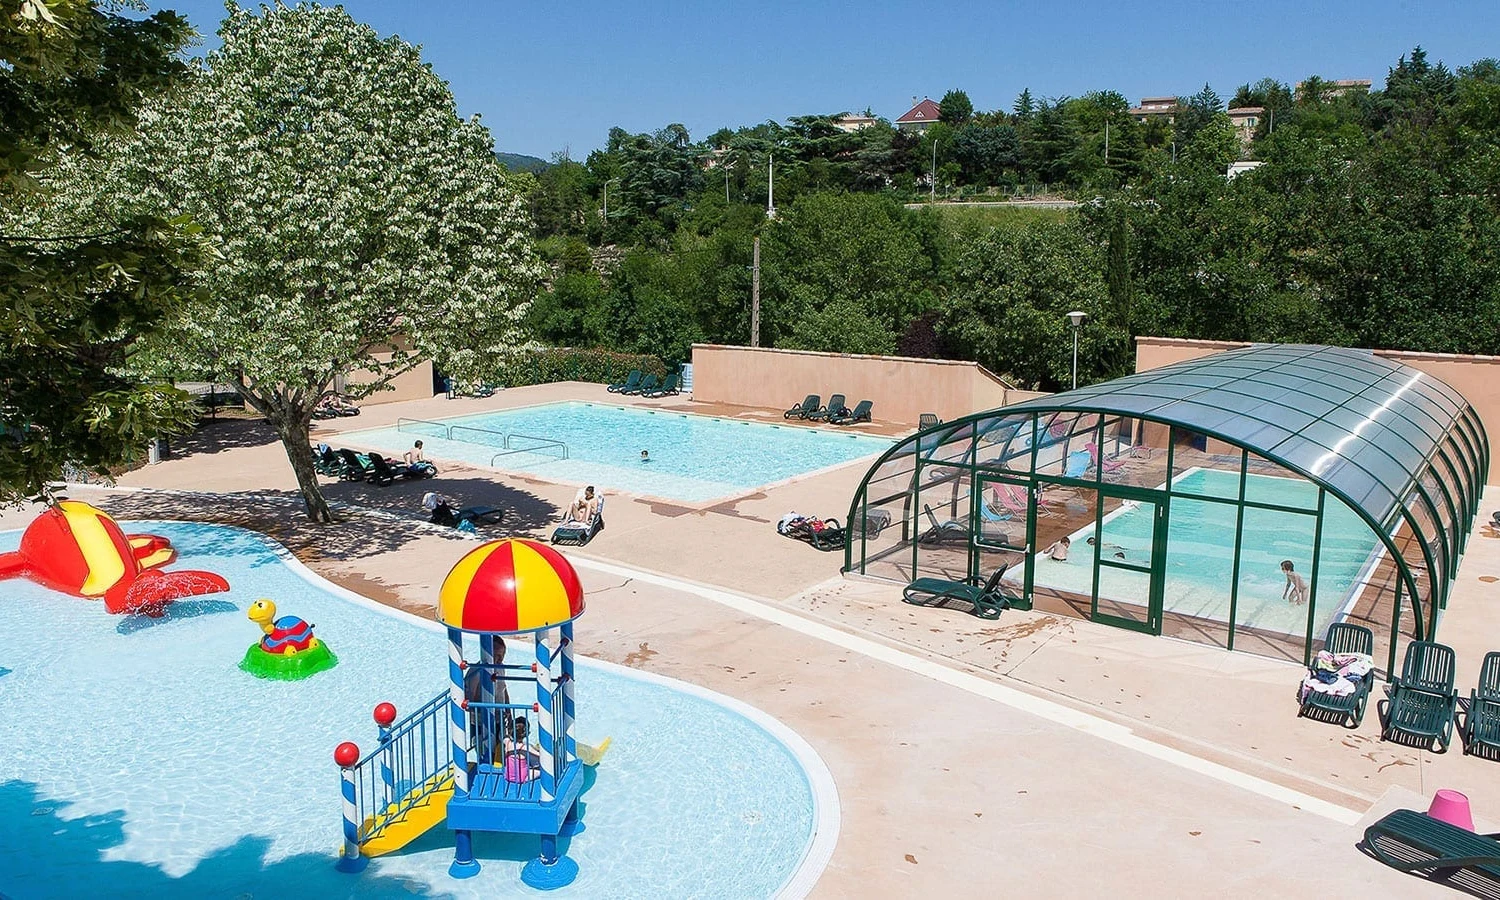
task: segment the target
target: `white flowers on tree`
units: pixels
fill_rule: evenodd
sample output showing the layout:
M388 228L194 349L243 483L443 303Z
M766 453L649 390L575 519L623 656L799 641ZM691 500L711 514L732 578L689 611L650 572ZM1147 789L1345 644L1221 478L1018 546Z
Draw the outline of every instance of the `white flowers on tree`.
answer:
M125 151L122 174L137 203L191 215L217 242L218 255L203 272L204 298L183 308L158 347L160 362L176 369L230 373L250 405L268 418L284 442L312 518L330 519L314 473L308 438L310 414L340 374L363 379L342 389L356 398L370 394L424 357L459 378L480 378L528 345L521 321L543 275L519 193L509 187L485 127L459 118L448 86L420 59L419 50L394 37L385 40L338 8L274 6L257 15L233 7L219 31L223 42L177 96L143 114L141 142Z

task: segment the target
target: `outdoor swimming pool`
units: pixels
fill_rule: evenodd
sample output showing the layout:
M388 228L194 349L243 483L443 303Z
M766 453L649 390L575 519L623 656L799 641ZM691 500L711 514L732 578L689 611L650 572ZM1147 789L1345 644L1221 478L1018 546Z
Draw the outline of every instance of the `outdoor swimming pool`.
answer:
M1163 610L1221 622L1229 622L1237 506L1175 495L1171 499L1163 591ZM1249 507L1244 510L1238 594L1234 611L1235 627L1250 627L1299 637L1307 632L1308 608L1281 599L1286 582L1279 563L1291 558L1297 571L1310 580L1316 516ZM1324 512L1313 633L1322 635L1330 622L1342 614L1381 544L1367 525L1340 501L1330 497ZM1091 526L1072 533L1073 553L1066 562L1052 561L1039 552L1035 560L1034 586L1092 595L1092 548L1085 543L1095 532ZM1153 533L1152 515L1137 504L1127 503L1105 517L1104 533L1110 555L1122 552L1129 561L1149 560ZM1248 473L1246 499L1306 510L1315 510L1317 487L1306 480ZM1175 490L1199 496L1237 498L1240 473L1197 468L1174 479ZM1100 566L1100 597L1143 605L1146 579L1136 573Z
M227 577L232 592L181 601L160 621L108 615L101 604L56 593L24 580L0 581L0 841L0 893L9 898L105 896L200 897L537 897L518 880L520 863L536 853L536 839L475 835L480 876L463 882L447 877L453 835L439 826L400 854L379 858L356 877L333 870L339 834L339 778L330 753L340 740L374 741L373 704L387 699L408 712L443 689L448 668L444 635L407 617L381 612L304 578L267 539L244 530L187 523L124 523L128 532L148 531L170 537L182 556L170 569L207 568ZM582 867L577 881L559 895L627 897L765 897L795 877L804 890L810 874L799 867L829 850L838 822L830 778L810 748L772 719L685 684L580 659L578 734L584 740L614 739L583 800L585 829L566 850ZM278 600L284 613L306 618L340 658L338 667L302 682L266 682L242 673L236 664L259 633L244 611L257 596ZM3 532L0 552L17 547L20 532ZM589 630L587 613L578 624L581 639Z
M637 409L580 402L562 402L428 422L404 419L395 427L350 432L347 441L399 456L421 438L428 457L524 472L571 483L600 485L610 490L698 503L736 494L885 451L892 441L839 429L773 425L659 410ZM640 451L649 450L650 462L641 462Z

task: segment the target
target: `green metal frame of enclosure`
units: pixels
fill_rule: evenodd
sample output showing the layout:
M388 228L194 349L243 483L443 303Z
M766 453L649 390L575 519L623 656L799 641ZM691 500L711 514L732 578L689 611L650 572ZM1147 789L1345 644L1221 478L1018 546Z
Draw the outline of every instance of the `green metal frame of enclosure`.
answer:
M1487 438L1476 412L1459 393L1435 377L1368 351L1324 346L1257 345L1179 363L1079 389L961 418L923 430L899 442L873 464L852 500L848 522L862 524L871 505L869 485L888 464L912 457L911 481L905 492L907 522L914 521L924 467L940 466L976 477L1035 479L1040 448L1085 434L1066 430L1088 420L1100 447L1108 417L1130 418L1205 435L1240 449L1239 528L1247 507L1278 508L1245 500L1246 473L1252 452L1319 487L1317 509L1283 510L1318 515L1315 527L1320 536L1326 494L1330 494L1353 510L1381 539L1398 569L1391 647L1393 657L1403 593L1414 611L1413 630L1418 639L1433 634L1470 532L1490 463ZM845 571L866 571L867 527L846 530ZM1418 580L1395 538L1403 522L1420 545L1427 578ZM1103 465L1094 465L1090 479L1044 474L1045 482L1100 490ZM1319 537L1315 536L1306 656L1311 654ZM1231 593L1230 648L1233 644L1233 605L1239 570L1240 540L1236 534ZM970 514L970 534L979 534L977 505ZM1167 440L1167 474L1172 478L1172 440ZM1027 518L1028 535L1035 532L1034 507ZM1171 490L1161 500L1169 517ZM902 497L898 489L875 504ZM1030 453L1030 466L1014 465ZM981 461L981 446L994 456ZM1093 601L1098 602L1097 565Z

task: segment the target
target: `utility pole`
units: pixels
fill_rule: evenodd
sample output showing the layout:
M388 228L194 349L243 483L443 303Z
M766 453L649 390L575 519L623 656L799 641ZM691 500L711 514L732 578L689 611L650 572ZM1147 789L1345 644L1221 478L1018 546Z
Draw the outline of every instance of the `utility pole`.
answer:
M750 335L750 347L759 347L760 286L760 241L757 235L753 240L752 293L752 301Z
M608 185L609 181L608 180L604 183L603 190L603 205L602 218L605 226L607 229L608 207Z
M930 202L935 202L936 172L936 166L937 146L935 136L932 142L932 162L930 192Z
M1104 162L1107 168L1109 162L1109 129L1110 123L1106 119L1105 126L1104 157Z
M767 215L768 219L774 219L776 215L776 209L774 205L774 154L770 154L768 162L768 194Z

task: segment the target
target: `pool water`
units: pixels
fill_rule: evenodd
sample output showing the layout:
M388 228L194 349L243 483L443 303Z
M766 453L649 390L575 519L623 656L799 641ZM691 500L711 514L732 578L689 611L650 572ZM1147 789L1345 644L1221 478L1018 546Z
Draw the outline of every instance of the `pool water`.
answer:
M564 402L427 422L404 420L395 427L350 432L343 436L350 442L399 456L421 438L427 457L534 474L565 482L599 485L603 489L698 503L730 496L885 451L892 441L831 427L782 426L657 410L637 409L578 402ZM568 458L560 458L561 451L548 441L565 443ZM650 462L641 461L641 450L648 450Z
M0 586L0 741L0 895L10 898L79 897L507 897L538 896L519 882L519 866L538 851L536 837L474 836L482 873L464 882L447 877L453 835L440 825L402 853L376 859L363 874L351 876L333 870L340 831L339 776L330 754L339 741L354 740L368 750L376 735L369 711L382 700L409 712L444 689L447 665L444 634L342 597L292 571L275 545L254 533L216 526L179 523L133 523L126 529L168 536L182 553L172 568L203 568L225 575L232 591L178 602L160 621L108 615L100 603L67 596L18 579ZM798 870L814 834L816 803L807 770L783 741L730 707L661 679L579 659L578 726L581 741L614 740L583 800L586 830L566 844L582 871L565 896L654 897L766 897ZM262 595L311 622L340 659L337 667L299 683L266 682L239 671L236 664L259 633L244 611ZM0 532L0 552L16 548L20 532Z
M1229 622L1237 510L1236 504L1211 502L1174 494L1171 499L1163 592L1163 610L1223 622ZM1287 581L1279 566L1287 558L1309 583L1316 515L1248 508L1244 512L1235 625L1298 636L1308 633L1308 607L1281 599ZM1341 502L1331 496L1325 505L1313 634L1323 634L1328 624L1342 614L1381 544L1368 526ZM1071 534L1073 553L1065 563L1036 555L1034 585L1092 595L1092 548L1085 543L1095 532L1092 525ZM1128 502L1105 517L1104 538L1111 552L1125 552L1127 561L1149 561L1154 527L1149 508ZM1246 499L1314 511L1318 488L1306 480L1247 474ZM1174 491L1202 496L1237 498L1240 473L1197 468L1174 480ZM1100 566L1099 597L1144 605L1148 579L1141 574Z

